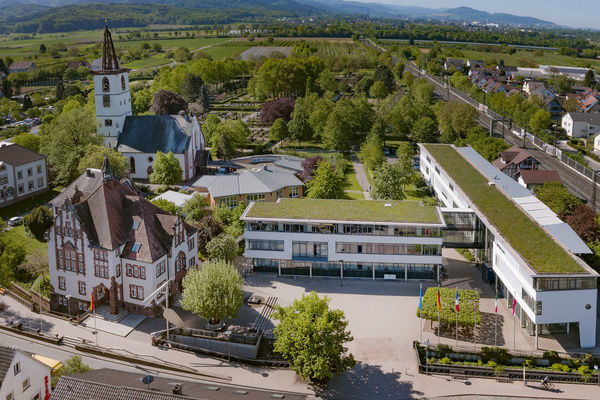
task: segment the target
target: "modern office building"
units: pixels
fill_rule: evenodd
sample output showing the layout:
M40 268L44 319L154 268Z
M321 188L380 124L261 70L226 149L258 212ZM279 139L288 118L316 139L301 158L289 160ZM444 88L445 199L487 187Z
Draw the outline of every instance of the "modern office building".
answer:
M515 314L523 328L531 335L579 331L580 347L587 348L596 346L597 282L599 274L587 265L578 255L592 253L588 247L567 224L563 223L551 210L517 182L501 172L470 147L459 148L448 145L420 144L420 168L423 176L443 206L442 210L444 217L452 215L461 216L461 220L473 222L473 244L464 243L463 247L476 248L491 281L496 283L499 293L505 297L507 306L511 307L516 299ZM461 247L453 243L444 236L444 247ZM451 222L446 217L445 223L450 228Z
M245 211L241 218L245 223L245 255L255 271L276 273L280 275L303 275L313 277L359 278L404 280L415 279L437 279L442 261L442 229L444 225L440 208L413 201L329 200L280 198L276 203L252 202Z

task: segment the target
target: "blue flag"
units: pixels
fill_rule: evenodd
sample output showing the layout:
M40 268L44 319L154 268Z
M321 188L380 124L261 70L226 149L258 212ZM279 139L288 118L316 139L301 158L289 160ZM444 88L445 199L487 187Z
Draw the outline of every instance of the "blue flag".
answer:
M421 310L423 309L422 298L422 289L420 286L419 302L419 309Z

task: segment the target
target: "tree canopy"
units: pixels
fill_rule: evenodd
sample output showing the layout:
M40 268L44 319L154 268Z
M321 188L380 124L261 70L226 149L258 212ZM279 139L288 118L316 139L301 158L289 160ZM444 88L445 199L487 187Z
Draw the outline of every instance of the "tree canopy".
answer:
M23 221L24 225L28 232L32 234L38 241L46 241L46 235L48 231L53 225L53 214L51 210L45 206L41 206L34 208L30 214L26 215Z
M83 173L87 168L101 169L105 156L107 156L111 167L116 178L121 178L125 177L128 170L128 162L125 156L114 149L108 148L101 145L89 145L86 149L85 153L79 162L78 169L79 174Z
M344 198L344 193L345 181L344 176L339 173L335 170L330 162L326 161L321 161L317 166L314 172L314 178L306 183L306 188L308 193L307 198L323 199L339 199Z
M153 98L153 102L151 106L151 111L158 115L173 115L177 114L181 111L186 110L187 106L187 102L183 97L176 93L172 91L166 90L160 90L155 93Z
M165 155L162 151L157 151L153 165L153 170L149 177L150 182L154 184L162 184L168 186L174 185L178 183L182 180L183 171L178 160L171 151Z

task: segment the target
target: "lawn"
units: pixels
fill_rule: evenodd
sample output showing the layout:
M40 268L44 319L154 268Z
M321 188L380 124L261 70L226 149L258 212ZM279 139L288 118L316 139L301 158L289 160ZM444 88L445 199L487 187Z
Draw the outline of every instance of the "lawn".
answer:
M313 199L287 199L283 198L276 203L253 203L247 211L247 216L257 218L274 218L344 221L394 222L420 223L441 224L435 207L426 205L415 201L390 201L368 200L335 200Z
M539 273L570 274L576 273L585 274L586 270L571 256L557 244L546 232L524 213L496 187L488 185L488 180L450 145L436 145L426 144L426 149L477 207L508 241L511 245L528 263L535 270Z
M166 38L162 39L149 39L130 41L124 41L120 42L117 37L113 36L113 40L116 48L123 48L125 49L133 47L140 47L141 43L147 42L152 46L153 44L158 43L162 46L163 50L170 49L176 49L180 47L185 47L192 50L202 47L218 44L226 42L231 39L225 38L184 38L170 39Z
M353 200L363 200L365 199L363 193L363 192L358 193L345 191L345 195L346 195L348 199Z
M358 181L356 176L355 171L352 165L350 165L346 171L345 174L345 178L348 184L348 186L344 189L349 190L356 191L360 191L362 192L363 190Z
M47 203L54 198L59 195L62 190L62 187L56 187L46 192L41 194L21 201L17 203L0 209L0 217L5 221L12 217L17 216L26 212L30 211L34 208Z
M230 57L234 58L238 55L243 51L251 47L247 45L241 45L239 46L215 46L202 50L204 52L210 55L213 59L217 60Z
M47 250L47 243L39 241L28 234L24 226L22 225L10 229L2 234L7 240L12 241L23 244L28 254L32 252L37 249Z

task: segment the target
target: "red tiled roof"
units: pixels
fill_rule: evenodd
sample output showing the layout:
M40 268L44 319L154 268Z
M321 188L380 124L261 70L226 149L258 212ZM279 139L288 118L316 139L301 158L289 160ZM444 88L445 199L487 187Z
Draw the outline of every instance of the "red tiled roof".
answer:
M558 171L552 170L520 170L519 172L523 180L527 184L542 184L550 182L561 182L561 180Z
M519 164L531 156L528 152L516 146L514 146L498 154L499 158L495 160L492 164L501 170L512 164Z

